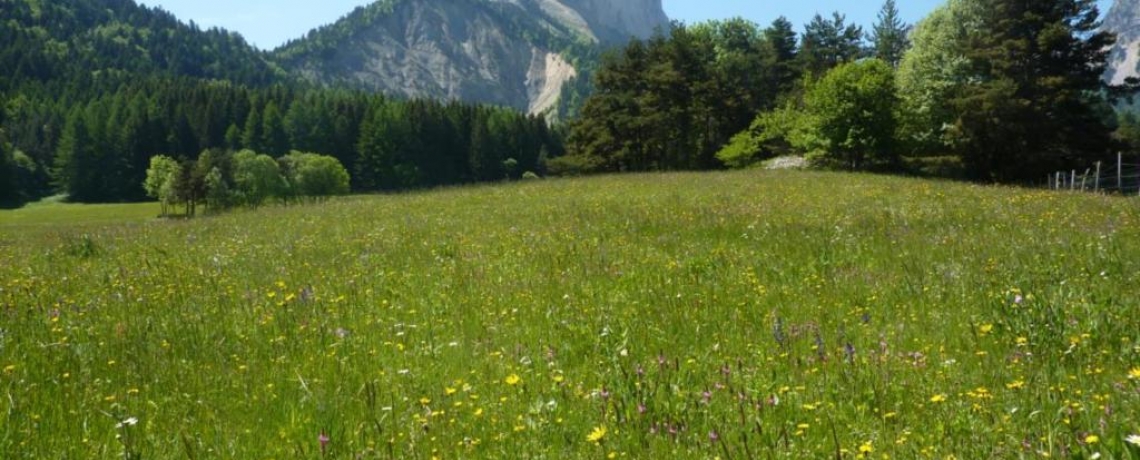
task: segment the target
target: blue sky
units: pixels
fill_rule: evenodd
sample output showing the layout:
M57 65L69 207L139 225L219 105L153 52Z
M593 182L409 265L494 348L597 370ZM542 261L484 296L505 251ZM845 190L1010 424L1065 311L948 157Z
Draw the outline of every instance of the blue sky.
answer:
M334 21L357 6L368 4L367 0L140 0L150 6L160 6L186 21L192 20L204 27L216 26L239 32L255 45L262 48L273 48L290 39L301 37L311 29ZM664 0L665 10L671 18L690 23L713 19L723 19L738 16L766 25L779 16L785 16L797 25L797 31L816 13L828 15L835 10L847 15L848 20L869 28L884 0ZM896 0L905 19L912 24L945 0ZM1111 4L1111 0L1100 0L1102 12Z

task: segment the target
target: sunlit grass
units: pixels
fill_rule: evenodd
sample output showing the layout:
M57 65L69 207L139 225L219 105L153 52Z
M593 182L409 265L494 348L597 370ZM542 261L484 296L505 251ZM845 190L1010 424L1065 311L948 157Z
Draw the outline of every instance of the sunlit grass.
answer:
M1 458L882 458L1140 457L1129 436L1140 435L1140 209L1136 200L868 176L754 171L737 173L622 176L459 189L396 196L354 197L314 206L262 209L191 221L160 221L122 209L117 218L69 227L61 216L49 231L0 220L0 445Z

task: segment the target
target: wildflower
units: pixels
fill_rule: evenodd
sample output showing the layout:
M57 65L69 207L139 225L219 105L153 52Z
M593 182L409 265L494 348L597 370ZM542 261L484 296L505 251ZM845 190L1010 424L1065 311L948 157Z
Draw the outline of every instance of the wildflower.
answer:
M1098 436L1094 434L1088 434L1084 439L1084 443L1087 444L1095 444L1099 442L1099 436Z
M1140 367L1134 367L1136 368L1131 369L1129 373L1129 379L1136 380L1140 380Z
M455 388L447 387L445 389L445 395L449 396L453 395L459 391Z
M16 365L12 364L5 367L4 366L3 372L7 374L10 373L14 372L16 368Z
M862 444L861 444L858 450L860 454L865 454L863 455L869 454L874 452L872 441L868 441Z
M322 453L326 450L327 445L330 441L330 437L322 431L318 437L318 442L319 442Z
M1137 446L1140 446L1140 435L1134 434L1125 438L1125 441L1130 444Z
M1010 390L1018 390L1024 388L1026 384L1023 380L1018 380L1013 382L1009 383L1006 384L1006 388Z
M600 426L595 428L589 433L587 437L587 441L595 443L600 443L604 438L607 433L607 430L605 426Z
M504 379L504 383L508 385L513 386L517 385L521 382L521 378L516 374L512 374Z
M982 335L986 335L993 331L995 325L991 324L984 324L979 327L979 330Z
M940 403L945 402L947 398L945 394L937 394L933 396L928 400L932 403Z
M711 442L717 442L719 439L719 435L720 434L715 431L710 431L708 435Z
M115 426L116 428L120 428L132 426L136 425L138 423L138 419L135 417L130 417L123 420Z

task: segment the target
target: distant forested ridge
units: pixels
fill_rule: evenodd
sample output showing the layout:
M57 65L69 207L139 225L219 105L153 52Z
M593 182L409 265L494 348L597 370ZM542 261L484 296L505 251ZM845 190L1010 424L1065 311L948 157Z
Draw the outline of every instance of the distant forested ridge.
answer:
M208 149L252 150L281 158L292 151L317 152L335 157L350 171L355 191L395 190L521 177L526 172L542 172L544 159L562 154L561 139L541 117L530 117L512 109L423 100L398 100L365 92L315 88L293 80L238 35L215 29L205 31L180 22L165 11L143 7L129 0L4 0L4 21L0 22L0 100L4 113L0 139L0 204L13 205L60 192L77 202L109 202L147 199L143 184L151 156L160 155L192 161Z

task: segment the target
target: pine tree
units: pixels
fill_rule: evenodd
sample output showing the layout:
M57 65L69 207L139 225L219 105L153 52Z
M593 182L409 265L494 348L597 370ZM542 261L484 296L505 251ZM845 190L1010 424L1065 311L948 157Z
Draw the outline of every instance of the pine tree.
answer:
M869 39L872 44L875 57L897 68L910 44L908 37L911 27L902 20L895 0L886 0L878 16L878 21L874 26Z
M843 63L854 61L862 55L862 49L863 29L855 24L847 25L845 16L835 11L830 20L823 18L820 14L815 15L812 21L806 26L799 55L805 71L810 75L817 78L829 70Z
M968 42L965 54L970 63L971 82L951 101L958 114L951 134L972 175L977 179L1007 181L1035 180L1042 175L1061 169L1084 167L1107 154L1111 144L1110 130L1103 115L1107 107L1102 76L1106 67L1107 51L1116 39L1112 34L1099 29L1098 12L1095 0L992 0L985 3L980 26Z

